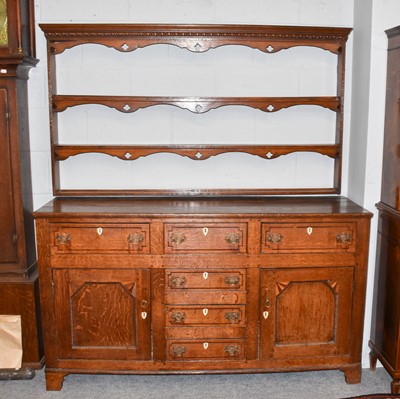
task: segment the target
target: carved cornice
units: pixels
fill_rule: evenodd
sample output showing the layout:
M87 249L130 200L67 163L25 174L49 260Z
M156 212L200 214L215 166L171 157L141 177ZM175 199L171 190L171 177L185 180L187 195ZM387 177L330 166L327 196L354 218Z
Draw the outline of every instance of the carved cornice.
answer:
M161 43L169 43L194 51L202 51L228 44L235 44L258 48L263 51L274 52L282 49L306 44L319 47L337 53L346 41L352 28L340 28L297 26L228 25L170 25L162 24L158 25L138 24L41 24L40 26L44 32L48 41L56 52L61 52L65 49L81 44L90 42L104 44L119 49L117 45L109 42L122 39L129 42L129 48L123 51L131 51L138 47L143 47L150 44ZM277 47L266 50L267 45L277 43Z
M78 37L76 36L88 37L102 35L113 37L126 36L140 36L147 37L151 36L164 37L202 36L213 37L241 37L285 39L336 40L347 40L348 36L352 29L350 28L295 26L261 25L202 25L144 24L40 24L40 26L48 38L64 36L65 37Z
M125 37L144 38L169 38L180 37L194 37L198 38L202 37L213 38L246 38L257 39L280 40L297 40L338 41L347 40L348 36L347 34L319 34L277 33L258 33L236 32L221 32L217 33L204 31L202 32L183 32L179 31L161 32L133 32L128 31L124 32L56 32L46 33L46 37L51 40L77 38L95 38L99 37L106 38L116 38Z

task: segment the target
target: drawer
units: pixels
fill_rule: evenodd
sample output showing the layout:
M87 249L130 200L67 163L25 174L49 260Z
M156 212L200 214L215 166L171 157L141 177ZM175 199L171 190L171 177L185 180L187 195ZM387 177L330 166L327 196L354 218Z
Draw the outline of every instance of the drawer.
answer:
M173 306L166 306L166 326L187 325L234 325L243 326L245 323L245 305L238 305L236 306L183 306L179 307Z
M246 334L246 326L201 326L197 325L193 326L184 326L171 326L165 328L165 338L168 340L191 340L194 336L198 340L203 340L205 341L213 339L224 339L228 340L245 338Z
M150 246L149 243L149 224L127 224L119 225L98 223L100 224L56 224L51 226L52 244L52 253L94 253L98 254L107 253L149 253Z
M183 253L202 252L204 253L217 252L247 253L247 223L225 223L183 224L172 224L168 223L164 225L165 233L165 253Z
M246 284L246 269L235 269L233 270L226 270L222 271L218 270L197 271L177 270L167 270L165 275L166 277L166 289L169 290L196 289L207 289L240 290L245 290Z
M212 304L216 305L221 304L239 304L246 303L247 294L246 291L222 290L207 290L202 289L198 290L174 290L165 292L165 303L172 304L190 305L203 304Z
M347 252L355 252L356 248L356 223L293 223L289 224L281 223L262 223L262 243L261 250L263 253L284 252Z
M204 359L229 360L244 360L244 340L180 340L178 341L172 340L167 342L167 358L170 360L200 360Z

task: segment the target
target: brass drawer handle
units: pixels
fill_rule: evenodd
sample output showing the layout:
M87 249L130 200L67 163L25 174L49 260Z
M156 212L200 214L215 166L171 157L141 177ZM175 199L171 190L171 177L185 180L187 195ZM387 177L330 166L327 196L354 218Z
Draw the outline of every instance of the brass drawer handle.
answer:
M174 243L178 245L182 244L187 239L184 233L172 233L170 236L170 242Z
M70 244L71 240L72 240L72 236L70 234L64 233L57 233L56 236L56 242L61 245L66 245Z
M224 280L227 285L233 286L238 285L240 281L240 277L236 275L229 275L231 276L226 276Z
M185 285L186 281L186 278L183 276L172 276L170 280L170 286L172 286L174 288L181 288Z
M343 244L347 244L351 241L351 237L352 238L350 233L339 233L336 238L338 242Z
M227 243L232 244L236 244L240 243L241 239L241 235L238 233L230 233L226 235L225 239Z
M140 243L144 241L144 235L140 233L133 233L128 235L128 243L135 245L139 245Z
M235 356L239 355L239 353L240 349L238 345L227 345L226 347L225 345L224 351L230 356Z
M178 345L174 345L172 349L172 352L174 356L179 357L184 357L182 356L186 353L186 349L187 350L185 346Z
M238 322L238 321L240 317L240 313L236 311L228 311L227 313L226 311L225 318L228 320L233 323Z
M171 315L171 322L176 323L184 323L184 322L186 318L186 314L183 312L173 312Z
M274 244L278 244L283 238L284 237L280 234L268 234L267 237L267 242Z

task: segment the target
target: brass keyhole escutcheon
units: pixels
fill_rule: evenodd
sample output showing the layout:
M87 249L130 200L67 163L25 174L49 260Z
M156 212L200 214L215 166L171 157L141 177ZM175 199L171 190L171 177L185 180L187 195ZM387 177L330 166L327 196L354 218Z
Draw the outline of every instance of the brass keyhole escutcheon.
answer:
M206 227L205 226L202 230L204 236L208 236L207 235L209 231L210 230Z
M208 272L204 272L203 274L203 278L206 280L208 277Z
M312 227L308 227L307 230L308 235L311 235L313 231L313 228Z
M209 342L204 342L203 345L204 349L208 349L209 344L207 343Z
M97 229L97 233L100 237L102 235L103 231L104 230L100 227L98 227Z
M144 309L145 308L148 306L148 301L144 299L141 301L141 305Z
M206 316L207 316L208 312L208 310L209 309L205 308L203 310L203 315Z

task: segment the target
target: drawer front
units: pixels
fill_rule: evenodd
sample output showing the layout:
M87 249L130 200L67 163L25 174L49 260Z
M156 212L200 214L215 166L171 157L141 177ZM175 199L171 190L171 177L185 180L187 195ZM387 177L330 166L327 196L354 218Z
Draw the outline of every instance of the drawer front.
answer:
M165 253L177 253L200 252L206 253L215 252L247 253L247 223L223 223L220 224L208 223L203 224L165 224Z
M246 291L211 290L174 290L165 292L165 303L172 304L190 305L203 304L235 304L246 303Z
M246 273L245 269L234 269L236 270L216 271L211 270L203 271L190 271L182 270L166 271L166 289L169 290L196 289L207 289L240 290L245 290L246 286Z
M356 225L353 223L308 223L282 224L262 223L262 244L261 251L265 253L282 252L345 252L356 252Z
M52 248L52 253L94 253L98 254L105 253L150 253L149 236L149 225L145 224L128 224L120 225L99 224L61 224L52 226L51 231L53 243Z
M210 340L206 341L200 340L198 341L194 340L190 341L182 340L176 341L172 340L167 342L167 356L169 360L200 360L204 359L229 360L244 360L244 340Z
M166 306L166 326L187 325L232 325L243 326L245 323L245 305L239 305L237 306L193 306L189 307L185 306L180 307L170 306Z
M189 340L195 338L199 340L207 341L213 339L223 339L228 340L245 338L246 334L246 328L242 326L202 326L196 325L194 326L172 326L165 328L165 338L168 340Z

